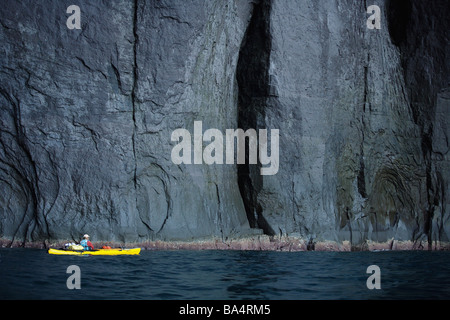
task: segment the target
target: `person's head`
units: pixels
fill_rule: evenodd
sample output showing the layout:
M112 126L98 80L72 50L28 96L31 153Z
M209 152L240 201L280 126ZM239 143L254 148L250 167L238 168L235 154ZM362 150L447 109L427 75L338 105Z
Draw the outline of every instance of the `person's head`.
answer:
M83 239L89 240L89 235L87 234L86 233L83 237Z

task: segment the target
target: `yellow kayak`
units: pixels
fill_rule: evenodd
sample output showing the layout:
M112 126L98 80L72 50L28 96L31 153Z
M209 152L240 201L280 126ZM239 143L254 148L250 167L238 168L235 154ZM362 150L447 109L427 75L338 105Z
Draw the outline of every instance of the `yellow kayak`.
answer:
M80 251L60 249L55 249L51 248L47 250L49 254L62 255L139 255L141 248L123 249L119 248L105 249L98 249L90 251Z

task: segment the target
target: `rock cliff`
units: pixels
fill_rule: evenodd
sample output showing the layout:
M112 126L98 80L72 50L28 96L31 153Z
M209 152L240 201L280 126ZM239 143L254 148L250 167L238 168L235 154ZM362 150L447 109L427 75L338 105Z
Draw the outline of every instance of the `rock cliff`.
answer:
M450 241L449 170L449 13L448 1L392 0L355 1L257 0L78 1L82 29L68 29L66 8L75 3L57 0L38 2L5 0L0 8L0 238L19 241L72 240L89 231L98 240L133 242L153 240L186 240L213 237L225 240L250 234L287 235L316 240L349 241L357 248L368 240L382 242L390 240ZM279 129L279 171L274 175L260 175L260 164L242 164L173 164L171 132L181 127L193 133L195 121L202 121L203 129ZM374 4L381 8L381 29L367 28L367 7Z

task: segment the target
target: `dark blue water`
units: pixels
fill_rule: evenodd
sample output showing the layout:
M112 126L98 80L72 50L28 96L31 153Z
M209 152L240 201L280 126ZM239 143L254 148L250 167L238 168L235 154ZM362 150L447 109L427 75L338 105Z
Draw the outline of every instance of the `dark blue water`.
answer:
M144 251L138 256L57 256L47 254L45 250L25 249L0 249L0 299L231 299L235 300L250 299L296 300L301 299L450 299L450 252L300 252L294 253L250 251ZM381 270L381 289L368 290L366 283L368 277L367 266L376 264ZM66 281L70 275L66 272L69 265L79 265L81 289L68 290Z

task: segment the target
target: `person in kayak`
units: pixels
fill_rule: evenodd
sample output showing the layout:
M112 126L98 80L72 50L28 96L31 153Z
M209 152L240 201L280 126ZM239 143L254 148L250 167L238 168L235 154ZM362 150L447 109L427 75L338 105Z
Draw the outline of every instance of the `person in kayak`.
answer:
M94 250L94 246L92 244L89 240L89 235L85 234L83 237L83 240L81 240L80 245L82 245L84 250Z

